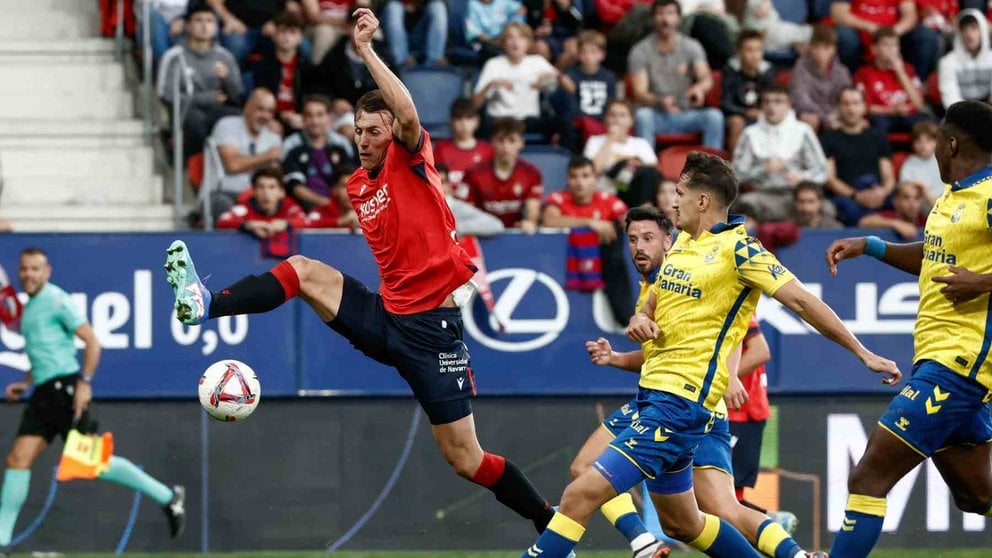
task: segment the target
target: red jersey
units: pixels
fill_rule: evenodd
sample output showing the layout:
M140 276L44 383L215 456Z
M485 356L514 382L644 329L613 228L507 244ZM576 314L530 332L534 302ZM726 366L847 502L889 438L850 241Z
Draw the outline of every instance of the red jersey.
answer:
M521 219L525 200L534 199L541 200L543 193L543 182L540 171L532 163L518 158L511 174L504 180L497 177L494 164L488 163L474 167L465 174L464 180L468 187L468 193L465 200L501 219L505 227L514 227Z
M767 392L767 380L763 363L751 373L741 378L742 383L747 391L749 398L748 402L743 405L740 411L728 408L728 417L731 422L755 422L767 420L770 416L770 407ZM746 342L751 338L762 333L757 320L753 316L744 339L745 346L742 351L746 352Z
M910 114L915 114L918 110L910 104L909 94L902 87L895 71L879 69L875 64L870 64L860 68L855 74L852 81L864 91L866 105L873 106L894 107L906 104L912 108ZM904 62L906 74L918 89L922 86L911 65Z
M280 62L281 66L281 78L276 96L277 102L276 110L278 113L285 112L295 112L296 108L294 89L294 81L297 64L297 59L299 55L297 54L287 63Z
M323 15L339 19L346 22L352 11L353 0L318 0L319 11Z
M448 295L473 278L475 268L469 256L459 244L455 231L455 220L445 200L439 176L435 168L430 135L424 130L419 150L412 153L395 140L389 145L383 166L371 173L362 167L353 173L346 186L348 195L377 264L381 278L380 293L387 311L396 314L414 314L439 307Z
M546 201L547 205L558 207L563 216L595 219L609 221L620 219L624 216L628 209L625 203L615 196L605 192L598 191L593 193L592 201L583 205L576 204L572 193L567 191L559 191L551 194Z
M292 228L300 229L308 227L309 223L303 210L296 202L289 198L284 198L274 214L265 214L260 210L251 197L250 189L238 197L237 204L219 217L215 226L220 229L235 229L240 227L247 221L261 221L270 222L276 220L286 220Z
M872 22L881 26L893 26L899 21L899 5L902 0L852 0L850 4L851 14L860 18Z
M478 139L476 146L472 149L467 150L457 147L452 139L442 139L436 144L434 152L436 164L443 164L449 169L449 179L451 183L453 194L460 199L468 198L468 188L463 181L465 172L473 167L490 161L493 156L493 151L489 143Z

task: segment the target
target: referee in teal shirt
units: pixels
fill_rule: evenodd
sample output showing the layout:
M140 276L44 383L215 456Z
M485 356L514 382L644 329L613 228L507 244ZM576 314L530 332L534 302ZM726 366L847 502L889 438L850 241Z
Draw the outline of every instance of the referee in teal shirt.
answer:
M96 432L88 410L92 397L92 380L99 361L101 347L92 329L66 292L49 282L52 270L45 253L39 248L26 248L20 255L18 275L24 292L30 297L21 317L21 329L31 368L23 380L9 384L5 390L7 401L18 401L34 384L34 388L22 417L13 446L7 458L0 497L0 556L6 556L18 514L27 496L33 462L51 443L57 434L65 438L73 427L84 433ZM170 534L174 539L180 534L185 522L184 503L185 491L182 486L168 487L143 471L125 458L112 455L108 469L98 478L126 486L142 493L162 506L168 518ZM77 335L85 344L82 368L78 363L74 342Z

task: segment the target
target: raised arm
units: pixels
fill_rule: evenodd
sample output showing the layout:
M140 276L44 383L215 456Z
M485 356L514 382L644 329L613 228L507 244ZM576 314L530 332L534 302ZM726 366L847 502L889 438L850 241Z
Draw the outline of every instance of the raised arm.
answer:
M417 111L410 94L396 74L392 72L372 48L373 35L379 27L379 21L369 8L360 8L354 12L357 20L353 36L354 45L380 90L386 103L394 115L393 134L409 151L415 151L419 146L422 130Z

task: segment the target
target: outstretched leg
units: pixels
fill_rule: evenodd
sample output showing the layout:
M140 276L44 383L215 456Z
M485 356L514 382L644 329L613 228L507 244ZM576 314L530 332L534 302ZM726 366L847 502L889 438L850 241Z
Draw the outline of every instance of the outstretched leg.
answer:
M484 451L478 441L474 421L474 416L470 414L453 422L442 424L432 425L433 436L444 457L458 475L492 491L498 501L523 517L532 521L539 532L543 532L554 514L549 504L513 462L501 456Z

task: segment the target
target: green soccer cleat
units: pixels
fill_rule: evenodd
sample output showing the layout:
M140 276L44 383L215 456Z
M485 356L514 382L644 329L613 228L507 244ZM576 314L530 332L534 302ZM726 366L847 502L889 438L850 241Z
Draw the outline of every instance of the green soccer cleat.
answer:
M187 325L197 325L206 320L212 296L199 279L187 247L184 242L177 240L172 243L167 251L167 260L165 265L167 281L173 289L175 297L174 306L178 320Z

